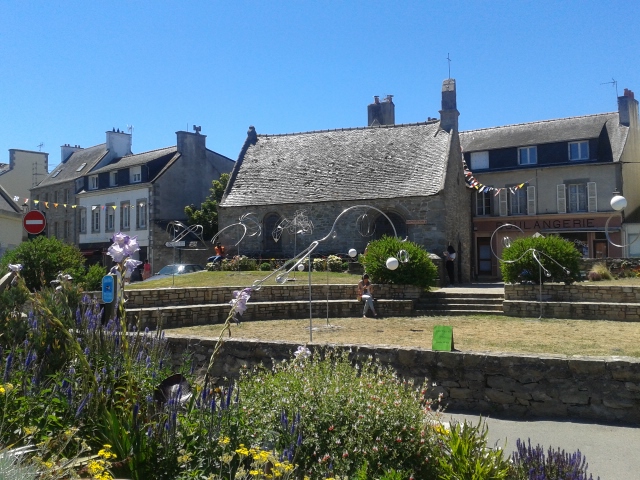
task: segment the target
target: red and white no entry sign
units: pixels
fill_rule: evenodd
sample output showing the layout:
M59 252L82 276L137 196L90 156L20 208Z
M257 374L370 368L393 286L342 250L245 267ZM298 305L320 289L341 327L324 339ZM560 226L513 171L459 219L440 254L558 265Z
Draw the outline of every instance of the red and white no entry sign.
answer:
M25 215L23 219L23 225L26 231L30 234L38 235L45 230L46 224L46 219L42 212L36 210L32 210Z

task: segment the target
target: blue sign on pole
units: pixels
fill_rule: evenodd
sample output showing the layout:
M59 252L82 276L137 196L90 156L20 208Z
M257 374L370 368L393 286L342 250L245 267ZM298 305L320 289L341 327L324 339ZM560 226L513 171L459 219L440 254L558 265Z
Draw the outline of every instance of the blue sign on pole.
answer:
M113 303L115 296L115 286L114 277L111 275L105 275L102 280L102 298L104 303Z

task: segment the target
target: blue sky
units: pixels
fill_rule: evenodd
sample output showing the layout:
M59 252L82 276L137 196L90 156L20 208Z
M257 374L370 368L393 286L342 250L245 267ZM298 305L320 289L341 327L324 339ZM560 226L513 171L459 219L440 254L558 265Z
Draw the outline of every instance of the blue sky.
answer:
M640 2L606 1L365 1L129 1L14 1L0 2L0 66L0 162L8 162L10 148L37 150L41 141L49 154L50 170L60 161L60 145L67 143L87 147L105 142L105 130L133 125L133 152L137 153L176 144L175 132L200 124L209 148L236 160L250 124L260 133L283 133L364 126L367 120L366 108L375 95L394 95L397 123L414 123L439 115L441 82L448 77L447 55L451 56L451 75L457 82L461 130L617 110L614 85L601 83L617 80L620 96L625 87L640 93Z

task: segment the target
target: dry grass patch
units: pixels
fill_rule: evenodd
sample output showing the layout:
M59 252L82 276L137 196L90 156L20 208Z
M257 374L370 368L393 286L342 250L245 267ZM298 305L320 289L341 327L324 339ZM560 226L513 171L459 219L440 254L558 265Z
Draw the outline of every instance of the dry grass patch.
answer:
M640 323L628 323L608 321L549 319L540 320L489 315L485 316L391 317L381 319L345 318L313 319L313 342L323 344L349 344L403 346L430 349L434 325L453 325L456 350L480 352L509 352L521 354L546 354L598 356L621 356L640 357ZM309 342L309 319L245 322L231 328L231 338L288 341L303 344ZM167 330L168 334L207 337L218 337L222 325L210 325Z

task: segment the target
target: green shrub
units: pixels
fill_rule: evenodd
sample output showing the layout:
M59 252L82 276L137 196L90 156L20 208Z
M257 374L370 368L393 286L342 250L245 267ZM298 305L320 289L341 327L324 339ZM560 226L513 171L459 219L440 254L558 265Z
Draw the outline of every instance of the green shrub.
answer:
M402 241L395 237L384 236L379 240L373 241L368 244L366 255L360 255L360 260L373 283L388 283L426 287L434 285L438 274L436 267L425 250L414 242ZM400 262L399 267L395 270L389 270L386 266L386 262L389 257L398 257L400 250L405 250L408 254L409 260L405 263Z
M255 439L270 439L275 424L298 425L300 430L294 461L310 478L324 478L331 467L334 474L351 478L366 462L369 467L366 478L377 478L391 467L413 473L415 479L437 478L433 469L437 463L434 454L436 432L432 427L433 416L425 406L422 389L399 379L393 371L369 359L353 365L346 354L330 350L305 357L306 349L300 347L297 358L277 365L273 371L257 369L241 378L239 385L242 396L241 402Z
M504 249L502 255L501 270L503 280L508 283L516 283L520 281L528 281L539 283L540 276L539 263L534 259L533 250L537 252L537 256L544 267L549 273L548 277L543 270L541 277L543 282L563 282L570 284L576 281L580 281L580 273L579 264L582 254L575 248L574 243L554 235L546 237L527 237L514 240L509 247Z
M94 264L89 267L81 282L81 283L85 291L100 291L102 288L102 280L107 272L107 268L102 266L98 264Z
M257 270L257 260L249 258L245 256L236 256L231 259L222 259L221 270L226 271L253 271Z
M476 426L466 421L462 424L456 423L452 425L450 430L438 429L442 444L442 454L438 456L439 465L442 470L438 478L444 480L456 480L460 479L479 480L494 480L507 479L512 472L512 468L509 460L504 458L502 449L492 449L487 447L487 440L488 430L486 424L482 421Z
M260 264L260 271L270 271L272 270L271 265L269 262L264 262Z
M313 269L316 271L321 272L326 270L326 259L322 258L317 258L313 259Z
M0 260L0 272L7 272L7 264L19 264L23 265L22 275L27 287L31 291L38 290L49 285L60 272L70 274L77 282L85 276L84 258L80 251L77 247L65 243L53 237L38 236L34 239L22 243L14 249L6 253Z

